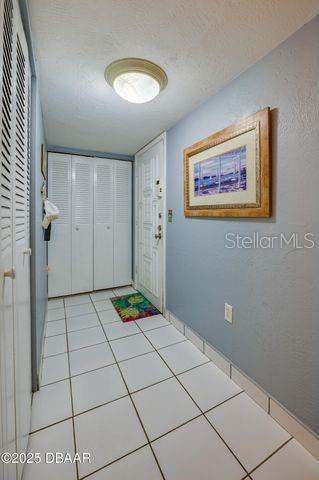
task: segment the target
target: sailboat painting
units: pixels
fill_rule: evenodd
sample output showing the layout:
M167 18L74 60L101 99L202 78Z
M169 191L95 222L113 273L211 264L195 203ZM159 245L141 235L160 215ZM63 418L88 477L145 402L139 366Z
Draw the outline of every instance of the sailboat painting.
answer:
M195 196L216 195L222 193L226 193L237 192L246 190L246 144L233 149L194 164L194 190Z

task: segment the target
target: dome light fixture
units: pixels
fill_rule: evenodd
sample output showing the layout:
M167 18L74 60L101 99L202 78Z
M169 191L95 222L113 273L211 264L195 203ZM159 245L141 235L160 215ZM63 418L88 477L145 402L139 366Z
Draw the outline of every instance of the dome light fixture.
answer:
M145 103L154 99L166 86L168 81L166 74L162 68L150 61L137 58L125 58L113 62L105 69L105 77L107 82L115 91L122 98L132 103Z

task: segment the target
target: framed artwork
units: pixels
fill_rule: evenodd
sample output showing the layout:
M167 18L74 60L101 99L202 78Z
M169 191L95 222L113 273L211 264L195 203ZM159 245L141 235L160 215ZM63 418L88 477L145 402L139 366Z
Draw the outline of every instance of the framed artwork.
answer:
M44 144L42 144L41 147L41 171L44 179L47 179L47 152Z
M228 127L189 147L184 150L184 212L186 217L269 217L271 213L271 201L270 197L271 179L270 140L270 108L265 108L239 122Z

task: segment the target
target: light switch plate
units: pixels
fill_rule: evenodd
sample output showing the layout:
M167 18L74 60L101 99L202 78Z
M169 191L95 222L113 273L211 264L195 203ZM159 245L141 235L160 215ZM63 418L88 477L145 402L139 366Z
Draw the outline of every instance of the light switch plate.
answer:
M225 320L232 324L233 322L233 307L227 303L225 303L224 316Z

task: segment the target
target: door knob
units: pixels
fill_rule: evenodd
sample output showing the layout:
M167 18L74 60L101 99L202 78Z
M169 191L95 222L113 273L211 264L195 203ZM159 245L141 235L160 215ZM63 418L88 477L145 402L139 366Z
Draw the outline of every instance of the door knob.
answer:
M160 233L156 234L155 235L155 239L161 239L162 238L162 234Z
M29 255L30 257L32 252L31 248L29 248L23 251L24 256L25 255Z
M15 268L13 267L12 269L5 271L4 272L4 277L7 278L15 279L16 274L15 273Z

